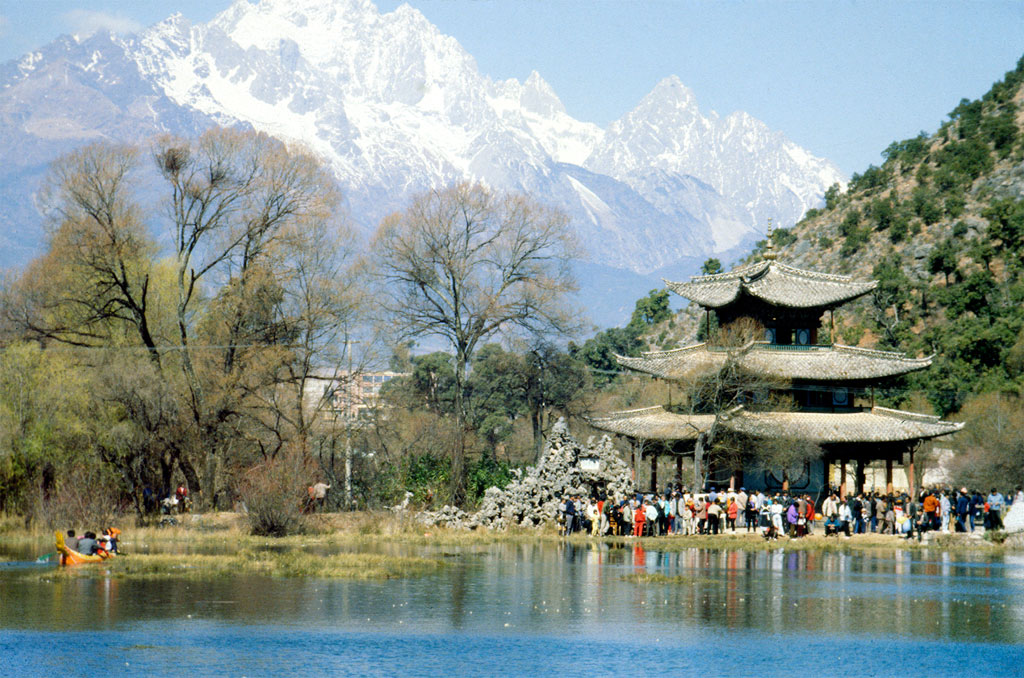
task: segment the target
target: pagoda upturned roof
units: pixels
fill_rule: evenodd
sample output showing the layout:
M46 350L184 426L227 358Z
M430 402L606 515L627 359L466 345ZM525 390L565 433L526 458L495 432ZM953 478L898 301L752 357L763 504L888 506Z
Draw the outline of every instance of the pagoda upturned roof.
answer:
M784 380L850 381L890 377L924 369L931 365L933 356L922 358L909 358L901 353L860 348L842 345L822 346L796 346L771 344L767 342L753 342L742 348L730 350L713 348L703 343L666 351L647 352L638 357L615 356L620 365L664 379L681 380L698 373L722 368L732 352L740 368L751 373Z
M948 435L963 429L964 423L942 421L938 417L880 407L875 407L868 411L835 413L821 412L750 412L738 407L720 419L720 426L735 432L762 438L794 438L821 444L836 443L865 443L906 442ZM675 441L695 441L700 433L708 430L714 422L714 415L673 414L657 406L593 417L589 421L595 428L637 439Z
M854 281L850 276L822 273L795 268L771 259L767 259L734 269L726 273L691 277L690 282L674 282L665 280L666 286L676 293L706 308L721 308L733 302L744 293L774 306L793 308L835 307L872 291L877 285L877 281Z

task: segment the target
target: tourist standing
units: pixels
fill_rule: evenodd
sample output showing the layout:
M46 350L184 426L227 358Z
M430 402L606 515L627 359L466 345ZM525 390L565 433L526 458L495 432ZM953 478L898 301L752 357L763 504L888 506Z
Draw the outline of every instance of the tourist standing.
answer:
M940 492L940 496L939 500L940 504L940 514L941 528L944 533L950 533L950 525L951 503L947 493L945 490Z
M572 496L569 496L565 502L565 510L564 508L566 535L570 535L576 530L576 508Z
M940 503L937 497L931 491L925 491L922 503L922 509L923 513L922 526L930 530L937 530L940 524L939 511L940 507Z
M987 499L989 506L989 511L986 529L999 530L1003 529L1002 516L1005 500L1003 495L996 490L996 488L992 488L991 492Z
M874 508L874 514L872 520L872 532L876 532L877 523L881 522L884 530L885 515L887 507L884 497L880 494L876 493L873 498Z
M634 536L639 537L643 536L643 533L646 522L646 508L645 503L638 504L633 513L634 529Z
M711 533L715 535L719 534L720 518L722 514L722 508L718 502L709 500L707 506L707 519Z
M882 533L896 535L896 518L894 501L895 501L892 495L888 495L884 503L884 519Z
M634 513L631 499L624 499L620 508L620 522L621 528L620 533L625 536L630 536L633 532Z
M957 532L967 532L967 522L970 511L970 496L965 487L960 490L957 496L955 509L957 518L956 529Z
M971 498L970 524L972 534L975 529L975 523L981 514L984 501L979 490L975 489Z
M771 500L770 511L771 523L777 534L781 534L783 530L783 510L782 499L780 495L776 494Z
M744 487L741 487L739 492L736 496L736 500L738 508L738 516L741 520L744 527L747 523L747 510L749 497Z

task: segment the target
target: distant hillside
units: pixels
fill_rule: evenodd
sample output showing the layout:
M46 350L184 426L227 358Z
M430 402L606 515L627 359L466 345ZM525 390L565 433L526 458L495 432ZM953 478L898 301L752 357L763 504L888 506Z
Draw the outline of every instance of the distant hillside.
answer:
M1024 58L978 101L961 100L937 132L892 143L884 152L885 162L854 175L844 193L837 184L826 193L826 207L811 210L791 229L775 231L773 240L781 260L799 267L877 279L882 282L875 296L836 313L843 343L899 349L915 355L938 353L934 366L922 374L912 376L890 397L898 402L921 392L942 416L956 412L971 393L995 391L1021 393L1024 388L1024 134ZM762 241L751 257L759 256Z

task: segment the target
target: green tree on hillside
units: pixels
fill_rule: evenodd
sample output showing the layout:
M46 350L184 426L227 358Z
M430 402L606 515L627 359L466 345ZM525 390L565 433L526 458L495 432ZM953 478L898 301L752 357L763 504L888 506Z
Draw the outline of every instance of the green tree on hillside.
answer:
M701 273L704 275L713 275L721 273L723 270L722 262L716 258L709 258L701 265Z
M670 318L672 314L669 305L668 290L651 290L648 295L637 300L634 310L628 323L624 328L610 328L600 332L580 345L570 342L568 354L584 363L592 369L595 385L605 385L613 381L620 368L614 355L638 356L644 347L642 335L652 327Z

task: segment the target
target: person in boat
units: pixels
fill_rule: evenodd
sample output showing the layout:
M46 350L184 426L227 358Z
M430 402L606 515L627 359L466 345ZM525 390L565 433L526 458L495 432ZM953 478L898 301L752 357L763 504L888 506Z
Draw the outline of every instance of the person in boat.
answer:
M66 531L66 536L64 542L69 549L77 551L79 546L79 539L76 535L74 529L70 529Z
M82 538L79 539L76 551L84 555L94 555L100 550L100 546L95 534L91 531L87 531Z
M99 539L100 547L111 554L116 554L118 547L117 543L120 532L117 528L106 528Z

